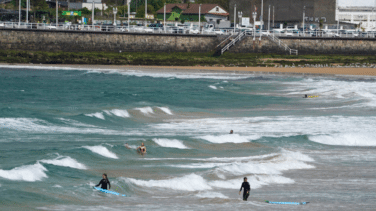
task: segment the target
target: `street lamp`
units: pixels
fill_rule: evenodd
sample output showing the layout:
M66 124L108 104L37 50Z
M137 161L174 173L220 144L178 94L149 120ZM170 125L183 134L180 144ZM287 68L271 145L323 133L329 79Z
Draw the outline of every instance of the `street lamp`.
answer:
M130 2L132 1L127 0L128 10L128 33L130 29Z
M338 6L337 19L337 34L339 37L339 13L338 15L339 11L339 7Z
M92 3L92 26L93 32L95 30L94 27L94 19L95 5L94 0Z
M145 0L145 28L147 25L147 0Z
M56 29L58 29L58 0L56 0ZM28 1L30 0L26 0Z
M242 24L242 20L241 22L242 18L242 11L239 11L238 13L239 23L240 27Z
M21 17L21 0L19 0L19 25L20 27Z
M261 26L260 29L260 35L259 40L261 41L262 34L262 30L264 25L263 18L263 0L261 2L261 10L260 23L261 21L260 26Z
M270 13L271 5L269 5L268 19L268 31L270 34Z
M305 8L306 8L304 5L303 10L303 36L305 36Z
M114 18L114 22L113 25L116 26L116 15L118 11L116 7L113 7Z
M202 6L200 3L199 8L199 29L201 35L201 6Z
M253 12L252 15L253 15L254 25L253 23L254 33L253 32L254 36L253 40L255 40L255 35L256 31L255 22L257 16L257 12Z
M236 20L236 3L234 6L234 32L235 34Z
M166 3L164 3L164 26L163 24L164 28L165 33L166 31Z

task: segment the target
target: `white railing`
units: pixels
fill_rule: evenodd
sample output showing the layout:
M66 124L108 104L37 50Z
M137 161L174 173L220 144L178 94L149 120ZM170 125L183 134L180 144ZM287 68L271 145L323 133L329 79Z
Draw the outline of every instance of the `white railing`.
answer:
M104 25L95 25L63 24L58 24L52 23L48 24L44 23L27 23L21 22L20 24L17 22L0 22L0 28L40 29L57 30L72 30L95 31L108 31L123 32L146 33L165 33L186 34L225 35L234 35L233 29L221 29L215 30L206 28L198 29L190 27L169 26L161 27L148 27L133 25L128 26L126 25L122 26ZM253 29L236 28L236 33L245 32L247 36L253 36L255 32L255 37L260 37L271 34L277 37L296 37L303 38L301 37L324 38L352 38L369 39L376 38L376 31L363 32L352 30L336 30L334 29L321 31L319 30L302 31L296 30L277 29L270 31L266 30L253 32Z
M269 39L270 40L277 44L278 44L279 47L284 48L285 51L289 51L290 55L293 54L299 55L298 54L298 50L292 49L281 41L281 40L274 35L272 34L268 34L267 36Z
M221 55L226 51L232 46L236 44L236 42L240 41L240 39L241 41L243 37L245 37L246 32L244 31L242 32L241 32L229 43L224 47L221 50Z

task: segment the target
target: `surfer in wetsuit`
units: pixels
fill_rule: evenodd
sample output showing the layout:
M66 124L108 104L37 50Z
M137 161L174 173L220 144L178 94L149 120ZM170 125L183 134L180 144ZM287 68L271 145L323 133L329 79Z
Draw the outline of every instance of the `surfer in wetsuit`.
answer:
M250 185L247 181L247 177L244 177L244 181L241 186L239 193L239 195L240 195L243 188L244 188L243 195L243 200L246 201L247 201L247 199L249 196L249 191L251 190Z
M145 148L144 143L141 143L141 147L140 145L137 149L140 153L146 153L146 146Z
M230 130L230 134L233 134L233 130Z
M100 184L101 186L101 188L107 190L107 183L109 186L109 190L111 187L111 185L107 177L107 174L104 173L102 176L103 179L96 185L97 188Z

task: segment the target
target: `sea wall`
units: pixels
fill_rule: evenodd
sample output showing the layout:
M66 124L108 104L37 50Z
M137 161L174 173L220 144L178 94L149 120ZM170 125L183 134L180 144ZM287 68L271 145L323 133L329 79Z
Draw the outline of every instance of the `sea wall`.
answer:
M216 45L220 42L220 37L213 35L196 35L182 34L178 35L174 34L157 34L133 33L101 32L79 31L34 30L16 29L0 29L0 49L26 50L39 51L56 51L79 52L91 51L116 52L122 51L133 52L206 52L215 49Z
M173 34L155 34L133 33L107 32L73 31L39 30L13 29L0 28L0 49L43 51L55 51L78 52L96 51L109 52L204 52L213 51L216 47L227 36L205 35ZM303 38L287 37L280 40L291 48L299 50L299 55L306 54L345 54L376 55L376 39L344 38ZM285 55L286 51L275 43L264 37L260 41L257 37L254 41L252 37L246 37L234 46L230 48L230 52L237 53L281 53Z
M298 50L299 55L306 54L347 54L352 55L356 54L361 55L372 55L376 54L376 39L347 38L299 38L287 37L285 38L280 38L281 42L285 44L291 48ZM286 53L286 51L275 43L266 38L261 39L261 42L257 37L254 41L252 37L246 37L237 45L230 49L230 52L239 53Z

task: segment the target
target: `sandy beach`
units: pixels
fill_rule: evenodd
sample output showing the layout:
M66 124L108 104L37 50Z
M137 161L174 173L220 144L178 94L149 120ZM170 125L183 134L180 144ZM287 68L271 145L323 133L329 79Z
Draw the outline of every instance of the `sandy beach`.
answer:
M287 68L265 67L221 67L199 66L140 66L118 65L80 65L72 64L68 65L64 64L1 64L0 66L34 67L40 67L47 68L51 67L56 68L67 68L90 69L116 70L129 70L152 71L176 72L199 72L212 73L225 72L240 73L279 74L307 75L319 75L323 76L328 75L340 75L363 76L376 76L376 68L348 68L344 67L340 68L307 68L295 67Z

